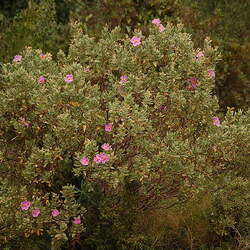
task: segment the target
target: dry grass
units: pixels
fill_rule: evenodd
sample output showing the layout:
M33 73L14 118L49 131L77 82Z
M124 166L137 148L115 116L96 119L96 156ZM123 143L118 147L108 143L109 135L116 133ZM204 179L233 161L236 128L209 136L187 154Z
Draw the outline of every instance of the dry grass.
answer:
M181 246L186 246L189 250L198 249L202 246L207 245L213 240L213 236L209 231L209 225L207 213L211 205L209 196L203 196L202 198L198 198L194 199L187 204L184 209L180 209L177 207L165 210L163 209L152 210L143 215L140 226L140 230L150 238L151 238L153 243L152 247L158 247L160 244L163 248L162 243L166 244L165 247L170 247L171 244L175 244Z

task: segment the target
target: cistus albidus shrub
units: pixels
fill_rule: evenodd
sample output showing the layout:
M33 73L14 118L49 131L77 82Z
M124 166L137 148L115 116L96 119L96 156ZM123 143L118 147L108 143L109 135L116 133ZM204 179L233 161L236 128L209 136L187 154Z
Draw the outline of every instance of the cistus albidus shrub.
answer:
M250 115L228 113L228 117L224 120L216 114L218 107L217 99L210 94L216 75L214 68L219 55L207 39L204 44L204 50L195 50L189 35L184 32L181 25L161 24L160 20L152 20L150 35L146 37L137 29L131 38L122 34L118 28L112 31L104 29L99 40L89 37L82 32L80 24L73 25L74 35L67 57L62 51L57 54L58 61L54 61L49 54L28 47L21 55L14 56L13 62L3 65L0 84L1 178L0 209L1 231L1 243L11 245L16 239L20 242L27 237L31 240L35 237L52 240L52 249L56 249L66 242L72 248L77 245L92 249L135 249L146 244L143 234L138 229L138 216L152 209L165 208L184 203L198 192L215 192L230 184L232 170L244 172L247 156L247 144L250 138L245 134Z

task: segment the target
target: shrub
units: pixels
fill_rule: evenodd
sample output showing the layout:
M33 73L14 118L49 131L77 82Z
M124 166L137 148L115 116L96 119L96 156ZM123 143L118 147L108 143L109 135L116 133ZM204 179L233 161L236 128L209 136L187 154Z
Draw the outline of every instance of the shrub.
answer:
M137 28L139 27L146 31L149 23L153 18L157 17L164 21L171 20L176 23L180 19L188 30L192 34L195 45L199 47L203 45L203 40L209 35L216 46L220 47L222 54L222 61L216 69L217 73L215 91L217 95L221 109L226 112L227 107L234 107L238 109L242 108L247 109L250 103L249 96L249 43L250 35L248 26L248 22L250 11L250 3L246 1L235 1L231 0L227 1L216 0L192 1L188 0L182 1L170 0L166 1L158 0L141 2L136 0L104 1L90 1L82 2L68 0L64 2L64 7L67 6L70 10L70 17L84 22L90 34L98 37L104 25L107 25L112 28L120 25L123 31L129 34L132 32L131 27ZM233 16L240 16L236 21Z
M39 3L32 1L31 0L32 4L28 7L23 9L13 18L5 17L0 24L1 24L1 32L0 36L1 46L0 60L6 62L10 61L13 57L17 53L25 48L25 46L30 46L41 49L45 51L49 51L50 53L55 54L61 49L66 50L68 42L67 36L68 32L66 28L62 25L57 22L56 12L56 8L54 0L46 0Z
M157 17L164 21L172 21L177 23L180 19L192 34L195 46L201 47L204 39L208 36L212 38L214 45L219 46L222 52L222 63L216 68L217 74L215 91L218 98L221 109L226 112L227 107L234 107L247 109L250 103L249 96L249 41L250 35L248 27L248 22L250 10L250 5L249 1L235 1L231 0L225 1L217 0L201 1L187 0L183 1L173 0L168 0L140 1L136 0L104 1L97 0L93 1L67 0L38 0L28 1L30 3L28 8L24 9L28 2L23 0L10 5L5 1L2 7L2 13L4 16L0 14L0 20L1 32L0 36L1 42L1 48L0 59L5 62L9 60L26 46L30 46L48 51L55 55L59 49L63 49L66 53L69 45L70 29L70 20L79 20L84 23L89 34L98 38L101 31L106 24L110 29L120 25L124 33L131 34L134 28L140 28L147 32L149 23L153 18ZM23 9L19 15L17 9ZM240 17L235 20L234 16ZM15 18L11 18L16 14Z
M210 213L208 217L210 221L209 223L210 231L215 232L217 236L221 240L217 240L223 244L231 244L231 248L242 249L249 247L250 239L249 237L250 233L250 211L248 205L250 201L249 191L249 181L240 179L236 180L232 179L231 182L231 187L221 191L220 193L213 197L211 209Z
M245 133L249 119L249 112L245 114L229 112L227 118L222 122L216 115L218 105L216 97L209 95L214 85L214 68L219 55L207 39L204 44L204 51L195 50L189 34L185 33L182 26L168 23L163 31L156 25L152 24L149 36L143 35L139 30L135 31L133 38L121 33L118 28L110 32L104 29L99 40L90 37L82 32L80 24L75 24L73 28L74 35L67 57L62 51L57 54L58 61L53 61L50 54L42 54L41 50L27 49L11 63L3 65L0 86L1 175L2 189L0 200L2 207L0 217L2 224L2 241L9 245L13 244L17 236L20 243L26 236L30 240L34 240L33 235L42 235L47 240L52 239L52 249L56 249L65 242L71 247L78 244L91 249L152 249L153 245L138 228L141 215L153 209L162 207L166 209L177 204L183 204L198 193L215 192L228 185L227 181L234 176L236 168L244 179L247 157L247 145L249 138ZM54 217L50 214L54 208L60 210L60 215Z
M180 11L178 12L183 22L193 36L194 41L196 45L201 46L203 40L207 35L213 40L213 44L219 47L222 53L222 62L218 64L216 69L217 73L215 90L220 102L220 106L225 112L228 107L234 107L238 109L248 109L250 104L249 95L250 91L249 87L250 80L249 76L250 71L249 64L249 44L250 38L249 25L250 5L250 1L235 1L231 0L225 1L221 0L195 1L185 0L185 7ZM241 16L235 20L234 16Z

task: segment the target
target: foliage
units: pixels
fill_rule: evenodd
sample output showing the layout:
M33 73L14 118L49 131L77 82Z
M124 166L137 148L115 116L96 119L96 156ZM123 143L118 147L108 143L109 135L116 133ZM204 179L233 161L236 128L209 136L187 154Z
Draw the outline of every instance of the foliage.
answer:
M44 51L48 51L54 54L58 52L59 49L66 49L68 41L67 36L68 30L62 25L57 24L56 13L56 8L54 0L46 0L39 3L32 2L32 4L27 8L22 10L16 15L14 19L8 19L7 17L2 20L1 25L2 30L0 35L1 47L1 53L0 55L1 61L8 62L12 59L14 55L19 53L26 46L30 46L41 49Z
M217 72L216 83L216 92L219 99L221 108L225 111L229 107L234 107L238 109L242 108L247 109L250 104L249 94L250 92L250 85L249 48L250 34L249 29L250 1L216 0L203 1L191 0L185 0L186 7L179 14L189 31L193 34L193 38L196 45L201 46L203 39L207 36L211 37L215 45L219 47L222 53L222 59L221 63L217 65L216 72Z
M213 197L212 204L212 208L209 215L210 221L210 230L214 232L226 241L229 242L234 243L234 247L239 246L239 249L243 249L248 247L250 242L250 237L249 239L250 231L250 213L249 206L250 198L248 190L249 190L249 181L239 178L238 180L232 179L231 182L231 187L221 191L217 196Z
M246 109L250 106L250 73L250 43L248 42L241 44L238 41L229 43L220 41L220 44L224 51L223 54L223 63L218 65L217 69L218 71L218 76L217 80L216 91L220 99L220 105L224 110L228 107L234 107L237 109L243 108Z
M66 242L70 248L79 245L96 249L160 249L161 244L168 244L164 240L155 246L139 228L141 216L161 207L167 209L178 204L184 204L198 193L210 192L214 193L230 184L231 178L242 179L246 178L246 164L248 157L249 136L245 133L249 125L250 113L234 113L230 110L221 125L212 121L218 109L217 98L209 94L214 86L213 70L219 58L217 50L211 47L209 39L204 41L204 56L196 58L197 52L190 38L181 25L175 26L169 22L161 33L158 26L151 24L149 35L145 35L139 30L135 30L134 36L141 40L139 44L132 44L131 37L124 35L118 27L112 31L104 29L98 40L85 34L78 23L73 26L73 37L67 56L61 50L57 56L57 61L53 60L50 54L41 55L42 50L35 50L28 47L22 54L22 58L15 58L13 62L3 65L0 84L0 114L1 190L0 199L1 241L11 247L17 238L21 245L25 237L32 241L37 234L49 241L52 237L51 249L57 249ZM27 211L20 210L20 203L26 200L31 201L31 208ZM37 217L31 216L30 210L38 208L42 211ZM51 216L51 211L56 208L62 212L56 217ZM71 222L81 215L82 223L78 225ZM241 176L235 178L235 172Z
M84 22L89 28L91 33L93 31L95 36L98 35L98 31L102 30L103 26L107 24L110 28L114 28L120 26L124 32L130 33L135 28L139 28L145 29L148 25L151 20L156 17L160 17L163 22L174 20L175 16L179 7L176 0L158 0L148 1L132 0L110 1L105 1L97 0L95 1L88 1L84 4L79 1L78 8L77 7L78 13L73 10L72 13L75 18ZM73 0L67 0L70 2L74 2Z
M54 57L60 49L67 53L69 44L70 30L70 21L75 20L82 21L91 36L99 37L104 26L107 25L110 29L120 25L123 32L131 35L134 29L140 27L145 33L148 32L148 25L151 20L158 17L164 22L171 20L172 22L177 23L181 20L187 29L192 34L195 46L202 47L203 41L207 36L211 37L214 45L220 47L222 54L222 61L217 65L216 72L216 86L214 91L219 99L219 104L222 111L226 112L227 107L231 107L247 109L250 103L249 96L249 81L249 41L250 37L249 26L250 2L242 0L240 1L228 0L206 0L202 1L194 0L155 0L151 1L129 0L121 0L117 1L109 0L94 0L90 1L70 0L26 0L9 2L5 0L2 5L2 10L0 16L0 25L1 29L0 38L1 43L0 61L9 62L11 58L26 46L31 46L51 53ZM23 9L19 14L19 9Z
M242 108L247 109L250 103L250 92L249 88L250 84L249 72L249 44L250 38L249 27L250 1L218 0L209 0L205 1L189 0L182 1L174 0L167 0L142 1L132 0L110 1L102 1L98 0L85 2L68 0L64 3L71 6L71 17L85 23L90 34L98 37L103 26L107 25L112 28L120 25L125 33L131 33L131 28L141 27L146 32L148 24L153 18L158 17L164 22L170 20L174 22L182 21L190 33L192 33L194 42L196 46L201 47L204 39L208 36L212 38L214 44L220 47L222 54L222 61L217 66L216 70L217 74L215 91L219 100L220 106L225 113L228 107ZM241 17L235 19L234 17Z
M0 3L0 15L3 15L5 17L13 17L17 14L20 9L23 9L27 7L28 6L28 2L25 0L14 1L6 0L2 0Z

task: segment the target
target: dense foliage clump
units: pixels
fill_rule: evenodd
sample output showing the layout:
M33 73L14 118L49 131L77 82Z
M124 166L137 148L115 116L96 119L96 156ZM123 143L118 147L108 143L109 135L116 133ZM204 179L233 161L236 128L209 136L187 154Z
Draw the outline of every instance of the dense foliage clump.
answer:
M107 1L101 0L86 1L76 0L25 0L11 1L3 0L0 4L0 61L8 62L16 54L26 46L30 46L42 49L51 53L55 56L61 48L67 54L70 38L70 22L74 20L81 21L90 35L98 38L101 31L105 25L112 29L120 25L123 32L131 35L134 29L140 27L146 34L148 31L148 25L153 18L158 17L164 22L169 21L176 23L182 22L190 33L196 46L201 47L204 39L208 36L212 39L214 45L219 47L222 53L222 61L216 67L217 74L215 87L213 93L217 95L221 111L226 112L227 107L234 107L237 109L247 109L250 103L249 76L249 44L250 38L249 25L250 5L250 1L218 0L206 0L202 1L192 0L155 0L151 1L131 0L111 0Z
M212 233L219 236L223 228L238 228L244 239L248 232L246 219L237 220L237 208L232 218L234 225L227 223L228 209L223 202L216 202L218 196L238 188L247 189L249 173L247 169L249 136L246 132L249 127L249 113L228 111L225 117L217 113L219 107L217 98L211 94L216 76L215 67L220 55L207 38L204 43L204 49L195 49L189 34L185 33L181 25L166 24L155 18L150 25L149 34L145 35L138 29L129 37L118 28L111 31L104 29L97 39L84 33L79 22L72 27L72 39L67 56L62 50L57 55L57 61L48 53L27 47L23 53L14 57L13 62L3 65L0 80L0 140L1 191L0 196L1 244L7 247L21 249L28 244L46 244L52 249L84 247L91 249L159 249L172 247L176 240L179 245L182 240L173 237L164 226L157 225L160 237L153 233L143 230L143 221L149 224L152 211L166 211L177 206L181 211L185 204L197 197L210 195L210 203L216 203L211 219L218 215L217 208L224 207L225 221L215 225L218 229ZM194 244L199 248L202 244L194 239L183 243L187 248ZM249 198L243 195L241 207L245 214L249 211L243 207Z

